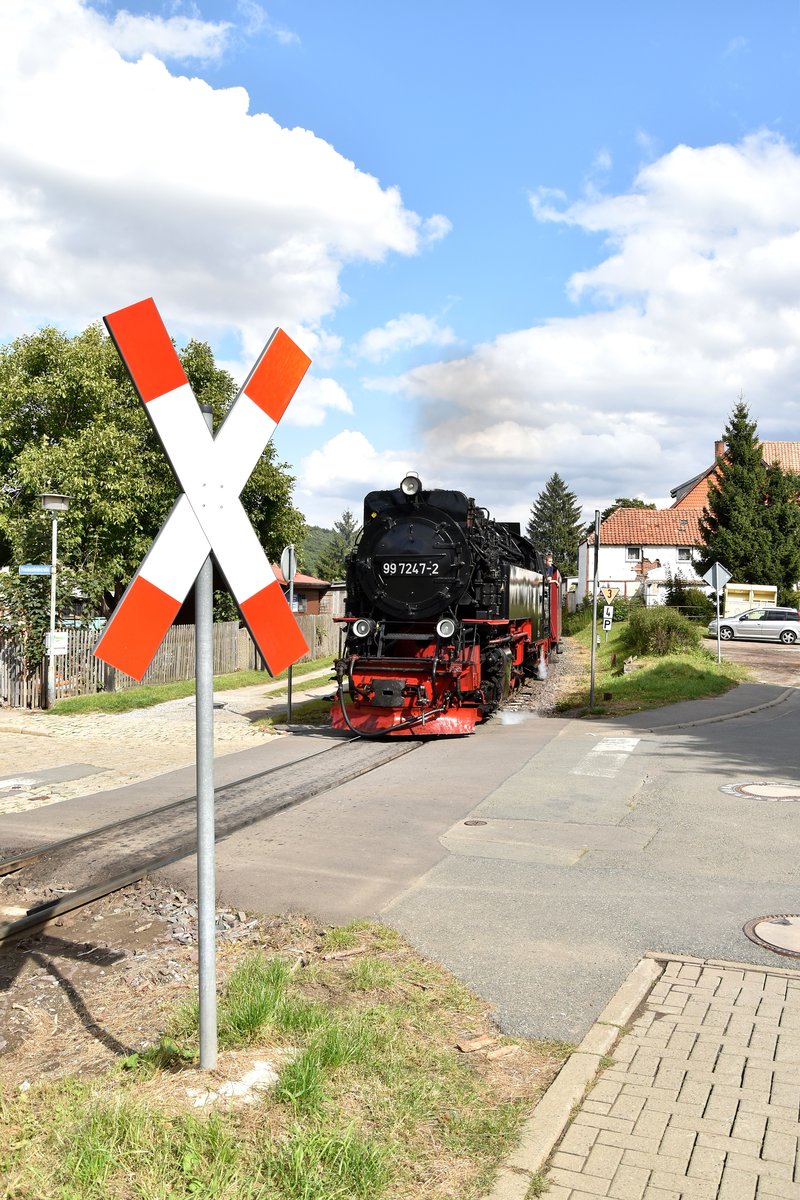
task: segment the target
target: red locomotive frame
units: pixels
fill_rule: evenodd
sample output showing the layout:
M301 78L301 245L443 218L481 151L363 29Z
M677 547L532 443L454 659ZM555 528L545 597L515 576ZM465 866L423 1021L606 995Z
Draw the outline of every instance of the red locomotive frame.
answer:
M434 622L417 622L393 633L393 655L350 655L342 661L346 673L348 700L341 685L333 704L332 727L365 736L443 736L468 734L529 677L544 676L550 656L557 651L561 636L562 580L557 571L541 582L547 625L544 636L534 637L531 619L465 619L460 622L462 637L451 643L437 636ZM500 651L504 663L502 693L497 703L490 702L484 690L487 652ZM338 618L343 627L353 623L357 617Z

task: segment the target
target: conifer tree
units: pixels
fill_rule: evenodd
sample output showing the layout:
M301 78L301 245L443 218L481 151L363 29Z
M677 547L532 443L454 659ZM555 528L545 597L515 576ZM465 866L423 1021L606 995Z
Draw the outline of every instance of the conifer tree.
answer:
M708 502L700 522L701 536L704 543L697 566L704 572L718 560L730 571L735 582L777 585L780 597L788 598L800 578L800 482L797 477L783 472L778 464L765 465L755 422L750 420L748 407L740 396L724 432L725 455L717 460L717 472L709 481Z
M527 536L541 552L552 551L555 565L562 575L573 575L577 572L578 546L583 534L583 523L581 519L581 508L576 496L566 485L556 471L547 482L532 507L526 530Z
M332 537L328 545L320 554L317 563L317 569L320 578L331 581L344 579L346 570L345 559L355 544L359 528L353 513L348 508L334 524Z

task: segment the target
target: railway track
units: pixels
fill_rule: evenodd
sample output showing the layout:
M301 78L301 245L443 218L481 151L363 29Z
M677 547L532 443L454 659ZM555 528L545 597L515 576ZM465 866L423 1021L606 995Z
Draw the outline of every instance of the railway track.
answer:
M0 924L0 941L25 933L64 913L94 901L196 851L196 797L192 796L60 841L24 855L0 863L0 876L13 876L17 891L56 890L64 894L29 905L22 916ZM267 770L216 789L215 830L217 842L243 828L353 780L419 748L420 742L408 741L388 743L342 741L300 762ZM5 903L0 899L0 918L9 915L9 898Z

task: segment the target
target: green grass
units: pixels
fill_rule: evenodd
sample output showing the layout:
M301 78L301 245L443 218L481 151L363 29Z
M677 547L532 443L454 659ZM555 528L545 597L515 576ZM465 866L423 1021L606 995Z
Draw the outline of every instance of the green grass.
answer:
M749 676L747 670L737 664L727 662L719 663L709 651L702 647L696 651L659 657L638 657L638 669L623 675L623 664L629 653L625 642L627 621L613 624L607 642L605 633L599 633L600 643L596 648L595 702L591 712L597 715L616 715L645 710L683 701L723 694ZM590 690L589 661L588 656L585 683L571 695L563 699L558 706L559 711L584 710L589 706ZM574 639L591 654L591 627L576 634Z
M292 725L299 724L323 726L330 724L331 710L331 701L319 698L306 701L292 705ZM269 727L287 723L288 717L288 708L276 711L272 716L259 719L253 723L257 727Z
M101 693L67 698L57 701L51 711L58 715L70 715L100 712L118 713L151 706L171 700L185 698L195 694L195 680L191 679L167 684L138 686L112 693ZM288 670L274 677L265 671L249 670L214 676L214 691L221 691L259 685L287 679ZM293 672L293 682L312 672L331 666L333 658L327 657L295 665ZM283 692L279 688L276 693L269 693L270 697L275 695L279 697Z
M458 1029L482 1030L485 1006L447 972L416 957L393 932L360 923L317 940L316 962L305 971L291 970L282 957L260 951L241 958L219 991L220 1044L240 1051L248 1047L284 1061L277 1085L254 1104L229 1111L196 1114L174 1102L183 1090L177 1075L197 1053L197 1002L184 1005L156 1047L124 1059L124 1067L83 1082L67 1078L0 1099L0 1195L18 1200L246 1200L434 1200L473 1200L488 1189L494 1170L514 1142L537 1090L523 1083L509 1099L507 1082L495 1088L472 1057L454 1050ZM369 948L363 960L326 961L320 956L354 937ZM554 1076L568 1048L562 1044L525 1044L547 1064L547 1079ZM159 1105L159 1080L170 1081L170 1103Z

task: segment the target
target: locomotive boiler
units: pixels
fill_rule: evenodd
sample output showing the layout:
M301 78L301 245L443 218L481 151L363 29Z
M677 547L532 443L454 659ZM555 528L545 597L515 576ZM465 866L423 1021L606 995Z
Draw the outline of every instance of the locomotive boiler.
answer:
M548 575L539 552L514 523L498 522L462 492L440 489L424 490L417 475L409 472L397 489L371 492L365 497L363 531L347 562L347 597L340 654L335 665L337 688L331 724L364 736L454 735L471 733L477 723L492 714L527 677L542 677L560 636L560 578Z

